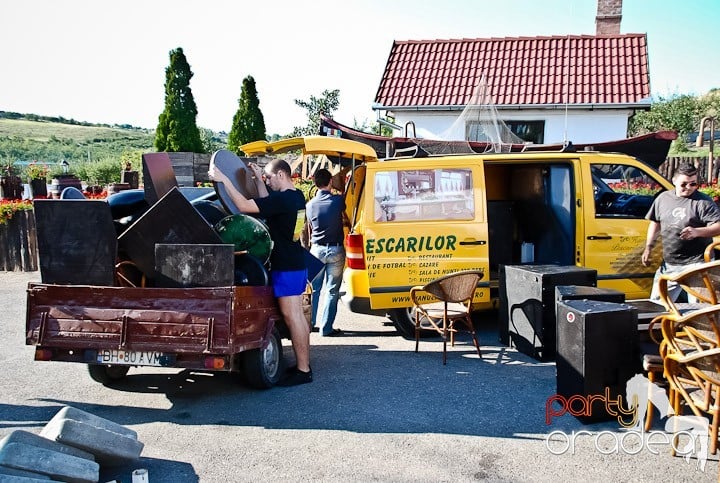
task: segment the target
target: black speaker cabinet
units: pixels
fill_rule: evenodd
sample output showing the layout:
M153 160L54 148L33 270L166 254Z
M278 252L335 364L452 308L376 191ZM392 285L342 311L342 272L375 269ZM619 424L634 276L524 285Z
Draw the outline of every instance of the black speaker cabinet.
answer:
M596 286L597 270L574 266L544 265L501 265L499 280L500 316L500 341L507 345L513 345L521 352L541 361L554 360L556 351L555 302L555 288L560 285Z
M590 286L564 285L556 286L556 301L577 300L584 300L582 299L619 303L625 303L625 294L617 290Z
M637 310L630 305L610 302L587 300L569 300L557 302L557 394L568 399L574 396L603 396L591 404L585 414L575 416L585 423L618 418L606 411L605 399L608 392L611 400L616 401L619 395L625 400L625 392L627 381L642 370L637 346L638 342ZM582 405L573 409L578 412L582 412ZM587 402L591 398L582 398Z

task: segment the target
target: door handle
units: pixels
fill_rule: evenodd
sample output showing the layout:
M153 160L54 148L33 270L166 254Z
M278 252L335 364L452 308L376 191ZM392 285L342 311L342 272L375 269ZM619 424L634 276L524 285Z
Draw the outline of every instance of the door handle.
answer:
M479 240L477 241L461 241L460 240L459 245L485 245L487 242L484 240Z
M612 237L608 235L591 235L586 238L589 240L608 240L612 239Z

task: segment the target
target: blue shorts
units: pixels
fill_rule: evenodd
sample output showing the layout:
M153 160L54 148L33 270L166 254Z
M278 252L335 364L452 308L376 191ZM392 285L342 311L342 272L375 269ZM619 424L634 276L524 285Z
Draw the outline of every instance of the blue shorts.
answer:
M307 270L303 269L304 270L290 271L272 271L271 273L272 285L275 297L279 297L300 295L305 292L307 285Z

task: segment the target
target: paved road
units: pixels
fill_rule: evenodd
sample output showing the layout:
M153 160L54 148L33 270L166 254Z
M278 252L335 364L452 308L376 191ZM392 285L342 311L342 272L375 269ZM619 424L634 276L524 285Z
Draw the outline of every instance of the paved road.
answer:
M18 428L37 433L63 405L71 405L135 429L146 446L138 464L103 471L101 482L117 478L129 483L132 469L148 467L151 482L190 482L330 480L341 481L639 481L716 481L718 472L718 456L710 456L704 472L696 469L697 461L670 456L667 446L656 445L658 455L627 438L625 445L633 455L611 449L621 434L616 423L609 422L584 426L570 415L560 417L545 425L545 402L555 391L555 364L541 363L498 344L495 320L482 320L478 326L484 352L481 361L465 336L450 353L447 366L442 367L439 341L422 341L420 354L414 354L414 343L403 339L379 318L353 315L341 307L337 323L348 335L329 339L312 335L312 361L316 381L309 385L260 391L249 389L227 375L163 369L132 370L124 384L110 389L91 381L83 364L33 362L33 348L24 346L25 287L29 280L39 281L39 273L0 272L0 437ZM551 431L573 432L583 429L594 433L576 438L575 454L552 454L545 444ZM292 357L286 340L286 356ZM599 439L593 435L607 430Z

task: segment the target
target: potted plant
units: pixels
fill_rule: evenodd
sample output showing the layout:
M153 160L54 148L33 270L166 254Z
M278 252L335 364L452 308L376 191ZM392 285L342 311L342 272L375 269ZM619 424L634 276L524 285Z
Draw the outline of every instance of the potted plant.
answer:
M38 163L35 159L27 166L26 171L29 181L33 198L47 197L47 177L49 173L49 167L43 163Z

